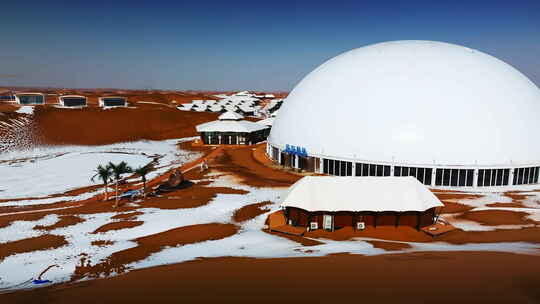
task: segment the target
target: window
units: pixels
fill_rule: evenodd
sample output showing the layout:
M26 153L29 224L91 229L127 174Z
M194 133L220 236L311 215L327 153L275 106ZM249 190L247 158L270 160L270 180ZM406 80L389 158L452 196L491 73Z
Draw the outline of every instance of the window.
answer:
M436 169L436 176L435 185L439 186L442 185L442 179L443 173L443 169Z
M278 161L279 153L279 149L275 147L272 147L272 158L274 161ZM232 141L231 139L231 144L233 144Z
M44 102L44 96L40 95L22 95L24 96L19 96L19 100L20 104L43 104Z
M383 176L383 166L377 165L375 166L376 170L376 176Z
M467 170L459 170L458 185L459 186L466 186L467 178Z
M124 106L126 102L125 99L121 98L104 98L103 101L104 106L108 107L115 106Z
M435 186L452 186L454 187L473 186L474 169L436 169L436 175Z
M442 185L445 186L449 186L450 184L450 173L451 173L450 169L443 169L443 181Z
M366 164L360 163L356 163L356 167L355 174L357 176L390 176L391 170L391 166L387 165Z
M355 167L355 176L362 176L362 168L361 164L359 164L357 163Z
M64 106L69 107L85 106L86 104L86 100L85 98L73 97L65 97L67 98L63 98L63 102Z
M399 176L397 177L401 176L401 167L399 166L395 166L394 169L394 176Z
M324 168L323 169L323 173L331 175L342 176L352 176L352 163L350 162L337 160L327 159L323 159Z
M328 171L329 164L329 160L327 159L323 159L323 173L325 174L329 174L329 169Z
M530 184L534 184L538 183L539 175L539 171L540 167L528 167L524 168L515 168L514 170L513 185Z
M432 169L430 168L405 167L400 166L395 166L394 169L394 176L412 176L416 178L422 183L427 185L431 185L431 179Z
M390 176L391 171L391 167L389 166L383 166L383 176Z
M455 169L451 169L453 170L450 170L450 186L451 186L455 187L459 185L458 184L459 170Z
M507 185L509 181L509 173L510 169L478 169L478 180L477 184L479 187L488 186L500 186Z

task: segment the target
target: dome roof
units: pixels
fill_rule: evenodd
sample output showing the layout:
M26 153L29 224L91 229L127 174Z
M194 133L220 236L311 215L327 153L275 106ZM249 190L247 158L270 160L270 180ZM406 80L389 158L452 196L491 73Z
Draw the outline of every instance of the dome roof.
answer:
M475 165L498 166L540 163L540 142L535 137L540 128L540 90L525 76L509 65L491 56L473 49L447 43L426 41L396 41L371 45L346 52L328 61L306 76L294 89L286 99L273 125L269 139L270 143L280 146L288 144L306 148L308 153L338 158L422 165Z

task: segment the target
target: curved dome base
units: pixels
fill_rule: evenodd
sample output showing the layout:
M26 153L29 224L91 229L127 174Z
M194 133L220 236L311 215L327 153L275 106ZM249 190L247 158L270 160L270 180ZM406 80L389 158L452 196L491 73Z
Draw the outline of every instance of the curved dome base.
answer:
M441 188L454 189L471 188L483 191L503 191L521 189L527 186L539 184L540 166L514 167L458 166L416 166L403 163L368 162L357 159L344 159L328 156L309 154L305 150L292 147L281 147L267 142L267 156L281 166L311 172L339 176L414 176L422 183L431 188Z

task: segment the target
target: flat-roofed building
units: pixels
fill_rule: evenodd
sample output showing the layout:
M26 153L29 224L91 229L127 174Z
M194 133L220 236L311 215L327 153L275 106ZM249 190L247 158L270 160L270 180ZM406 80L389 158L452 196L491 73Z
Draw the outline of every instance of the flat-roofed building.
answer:
M79 95L64 95L58 97L58 102L61 106L66 107L70 107L77 108L86 107L87 105L87 97Z
M107 96L103 97L98 97L99 106L108 108L113 107L127 107L128 103L126 97L114 96Z
M22 105L41 105L45 104L45 94L41 93L33 92L30 92L26 93L18 93L14 94L16 102Z
M332 230L350 226L356 229L364 229L368 227L389 226L407 226L419 229L434 224L437 216L437 209L444 206L440 200L424 185L413 177L344 177L322 176L308 176L301 179L291 186L281 205L284 211L288 224L293 226L308 227L312 230L319 229Z

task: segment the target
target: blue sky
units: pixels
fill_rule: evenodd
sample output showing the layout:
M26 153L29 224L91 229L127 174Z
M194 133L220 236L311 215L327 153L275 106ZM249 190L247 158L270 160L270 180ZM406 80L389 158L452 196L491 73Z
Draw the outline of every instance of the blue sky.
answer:
M0 63L0 85L12 85L92 88L96 87L225 90L245 89L264 90L290 90L308 73L326 60L348 50L377 42L408 39L436 40L459 44L480 50L506 61L524 73L536 84L540 86L540 1L382 1L225 1L98 1L37 1L31 6L29 1L11 1L2 5Z

